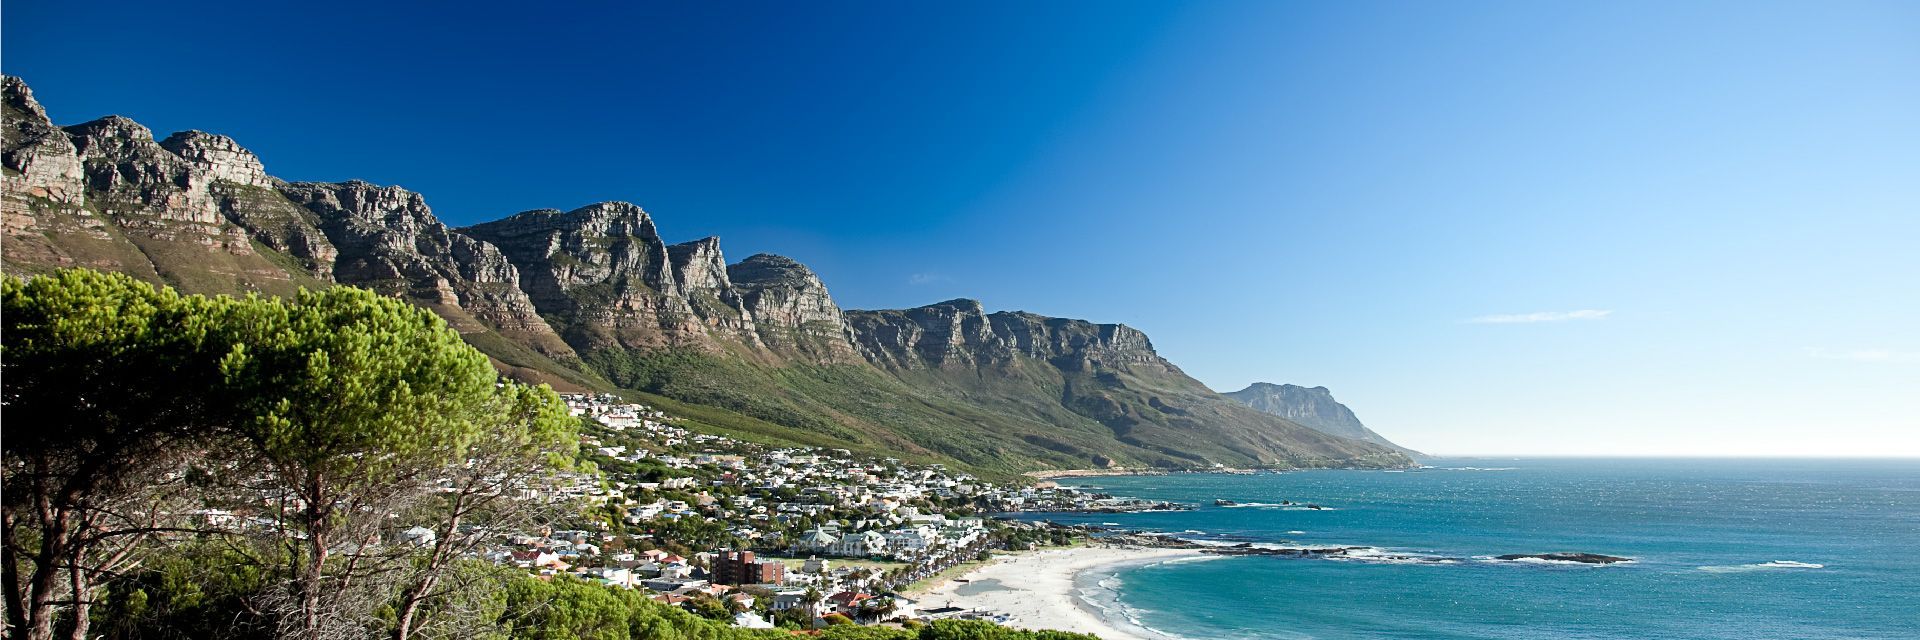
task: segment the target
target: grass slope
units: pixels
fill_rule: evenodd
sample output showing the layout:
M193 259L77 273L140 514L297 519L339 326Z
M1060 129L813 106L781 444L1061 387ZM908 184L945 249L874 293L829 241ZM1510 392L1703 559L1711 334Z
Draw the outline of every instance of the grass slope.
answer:
M1333 437L1251 409L1216 394L1183 374L1153 370L1063 371L1042 360L1021 358L990 369L916 369L888 372L866 365L763 364L701 350L601 350L588 353L584 362L616 386L644 391L652 402L720 432L771 441L954 460L975 471L999 475L1031 470L1117 466L1206 467L1213 463L1264 467L1398 466L1408 461L1383 447Z

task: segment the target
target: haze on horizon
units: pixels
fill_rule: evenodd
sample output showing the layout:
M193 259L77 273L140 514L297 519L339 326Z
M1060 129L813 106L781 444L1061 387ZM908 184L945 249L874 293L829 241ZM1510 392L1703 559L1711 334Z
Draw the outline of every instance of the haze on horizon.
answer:
M904 307L969 296L990 307L1135 325L1193 376L1224 392L1258 381L1328 387L1375 431L1433 454L1920 456L1920 31L1920 5L1896 2L1535 5L1518 3L989 3L950 7L862 5L597 6L529 13L523 4L473 2L458 11L346 1L326 10L206 3L37 3L8 5L0 51L6 73L23 76L62 125L120 112L162 133L196 128L231 135L288 179L361 179L415 188L452 225L618 198L644 204L671 242L720 234L736 259L765 250L810 264L848 308Z

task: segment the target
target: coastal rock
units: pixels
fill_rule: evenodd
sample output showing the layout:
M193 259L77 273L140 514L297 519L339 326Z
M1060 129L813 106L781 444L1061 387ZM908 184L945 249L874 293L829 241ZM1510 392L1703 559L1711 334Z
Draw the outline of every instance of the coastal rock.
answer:
M1534 560L1538 561L1559 562L1601 565L1634 561L1630 558L1591 553L1561 552L1553 553L1519 554L1510 554L1495 556L1497 560L1514 561Z

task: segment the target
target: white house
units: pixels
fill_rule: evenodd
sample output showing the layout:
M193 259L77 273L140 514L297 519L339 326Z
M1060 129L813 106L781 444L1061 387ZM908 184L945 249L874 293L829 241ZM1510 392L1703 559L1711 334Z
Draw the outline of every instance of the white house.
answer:
M795 544L796 548L818 553L829 552L840 539L817 527L803 535Z
M434 545L437 540L437 535L433 530L419 526L415 526L404 531L401 535L402 540L410 544L423 547Z
M847 535L833 545L831 553L842 556L857 557L863 557L883 553L887 547L887 537L873 530L859 533Z

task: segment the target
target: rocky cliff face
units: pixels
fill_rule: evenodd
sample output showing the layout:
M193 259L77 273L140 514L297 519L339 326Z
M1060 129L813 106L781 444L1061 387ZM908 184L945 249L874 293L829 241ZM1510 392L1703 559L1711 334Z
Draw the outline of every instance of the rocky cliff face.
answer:
M1397 465L1407 461L1384 447L1330 436L1251 409L1209 391L1156 353L1146 335L1129 327L1013 312L986 313L978 301L958 300L911 309L843 312L814 271L787 257L761 253L729 266L715 237L667 246L649 214L633 204L606 201L569 211L537 210L458 230L443 225L418 192L361 182L286 182L270 175L260 159L230 138L195 130L160 139L134 121L114 115L64 129L55 126L24 83L8 76L4 80L4 261L13 274L74 265L118 271L194 293L289 292L344 283L399 296L437 312L511 375L572 388L610 389L612 381L753 419L737 425L796 442L931 455L1002 469L1122 465L1201 466L1212 464L1296 466Z
M55 127L23 81L8 76L3 83L7 137L5 146L7 263L25 271L56 266L82 266L123 271L152 279L176 282L194 291L260 290L286 293L294 284L294 277L254 248L247 232L221 215L227 184L207 157L192 161L157 143L147 128L125 117L110 116L66 128Z
M1257 382L1242 390L1223 394L1259 411L1279 416L1322 432L1346 438L1385 445L1407 453L1415 453L1391 442L1365 426L1349 408L1335 400L1326 387L1305 387L1289 384L1278 385L1262 382Z
M9 200L32 197L70 205L84 205L85 177L83 166L71 139L52 123L25 83L8 75L0 84L5 113L4 156L6 196Z
M157 143L149 129L125 117L110 116L63 129L54 127L23 81L8 76L4 81L7 131L6 150L6 263L25 272L67 265L122 271L198 293L233 293L256 290L285 295L297 287L340 282L405 296L439 312L466 334L496 330L546 354L571 355L519 288L517 272L493 246L454 233L435 218L417 193L363 183L285 183L268 175L259 158L228 137L196 131L178 132Z
M1319 433L1285 419L1256 412L1207 389L1157 353L1145 334L1126 325L1104 324L1018 312L985 313L978 300L955 300L912 309L846 312L861 356L917 387L1018 416L1032 416L1062 429L1019 436L1030 444L1104 464L1119 463L1182 466L1231 461L1235 464L1327 466L1380 455L1368 446ZM1113 441L1125 446L1117 448L1101 443Z
M846 321L824 284L810 269L792 259L770 254L757 254L727 268L727 275L737 291L742 308L753 319L762 342L775 351L827 363L846 363L858 361Z
M110 116L65 129L84 164L89 190L94 194L101 209L110 215L150 217L159 221L219 226L222 222L212 187L216 179L213 173L167 150L154 140L150 130L134 121L120 116Z
M1177 372L1177 368L1156 354L1145 334L1124 325L1091 323L1079 320L1046 317L1023 312L986 313L980 301L960 299L905 310L849 311L845 314L862 357L888 368L920 368L977 367L1008 363L1018 356L1044 360L1064 369L1079 371L1104 366L1141 365Z
M850 353L837 310L819 280L798 263L774 256L756 256L729 268L716 237L666 246L649 214L629 203L607 202L563 213L556 210L532 211L463 229L463 233L499 246L526 276L525 287L544 315L555 319L570 342L582 352L612 349L637 350L672 348L716 353L728 351L761 355L768 359L845 360Z
M330 274L335 281L406 297L437 311L464 334L492 330L517 339L540 353L568 358L574 351L557 336L521 288L519 272L497 247L454 232L435 217L421 195L398 187L374 185L360 180L341 183L298 182L280 185L280 193L290 202L312 213L319 228L336 251Z
M668 246L669 259L676 283L696 317L703 322L711 333L733 336L750 345L763 346L751 314L746 308L741 293L732 283L717 236Z
M0 182L0 215L4 222L6 258L9 266L26 267L82 266L137 274L156 279L151 261L120 237L116 227L87 207L85 167L68 133L54 125L27 85L17 78L8 75L0 80L0 103L4 109L4 133L0 147L0 163L5 167Z
M556 210L531 211L460 230L467 235L497 246L525 274L525 288L542 313L556 320L568 341L581 351L614 348L634 349L657 348L698 342L706 333L678 288L667 250L650 216L634 204L607 201L563 213Z

